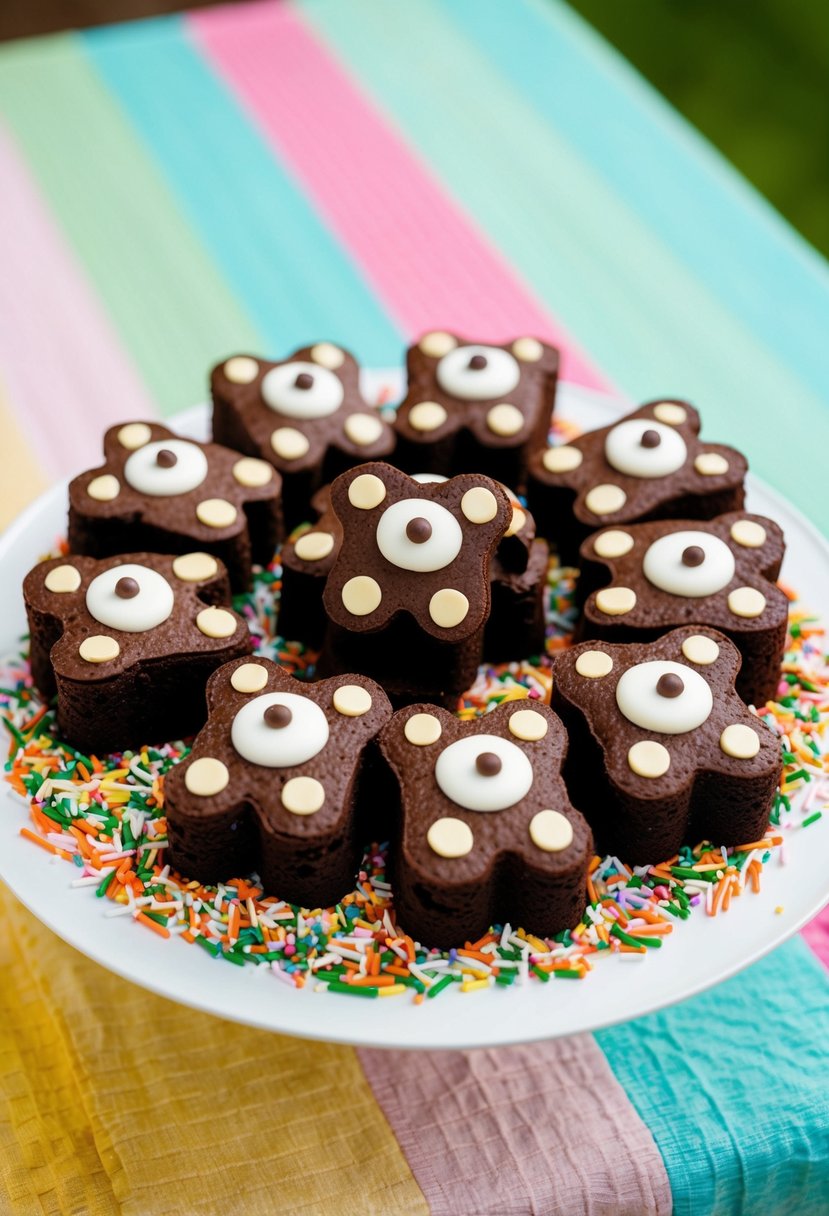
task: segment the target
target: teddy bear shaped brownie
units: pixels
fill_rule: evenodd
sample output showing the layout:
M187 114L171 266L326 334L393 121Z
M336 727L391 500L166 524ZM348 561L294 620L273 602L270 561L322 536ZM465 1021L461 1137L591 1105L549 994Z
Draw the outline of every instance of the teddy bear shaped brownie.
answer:
M558 350L532 337L521 337L504 344L473 343L447 332L430 332L409 349L407 356L408 390L394 421L398 441L395 460L401 468L451 475L476 470L521 490L525 485L529 453L545 442L554 406L559 362Z
M785 548L782 531L776 523L763 517L736 511L709 521L658 521L602 530L582 543L580 557L581 577L601 588L589 593L578 629L579 636L616 642L647 641L683 624L705 624L724 632L738 648L743 659L736 681L737 692L747 703L761 706L776 693L786 638L788 601L776 584Z
M367 463L340 475L331 486L331 506L342 531L340 546L327 578L323 598L328 625L319 665L320 674L357 670L376 679L399 704L427 698L450 705L472 683L481 657L484 631L490 612L490 565L495 549L509 527L514 512L505 491L489 478L468 474L437 483L421 483L385 463Z
M531 456L527 499L543 536L555 543L563 563L575 563L581 542L599 527L665 518L707 519L743 507L747 461L741 453L729 447L700 441L700 415L687 402L661 400L642 406L615 424L586 433L564 445L538 448Z
M380 747L400 786L399 825L390 856L390 874L399 922L406 932L428 947L453 947L478 938L493 924L517 923L536 935L549 936L577 924L586 905L586 877L593 850L591 828L571 803L560 772L568 741L559 719L546 705L508 702L481 718L464 722L434 705L420 704L398 711L380 735Z
M783 764L779 740L772 730L748 710L733 687L740 660L738 649L724 635L708 627L690 626L676 629L649 643L612 644L590 640L562 652L554 659L552 704L569 733L570 751L564 773L572 801L588 815L600 852L614 854L633 864L655 863L676 855L681 845L708 840L727 847L763 838Z
M23 587L30 634L30 662L34 682L46 699L57 694L57 721L61 739L84 751L99 754L184 737L198 730L204 720L204 687L207 677L222 663L251 651L250 633L244 620L229 608L231 586L224 566L210 554L165 555L138 553L100 559L71 555L39 563L25 578Z
M282 474L284 510L289 530L307 518L312 493L340 472L356 464L389 456L396 445L392 427L363 398L359 383L359 367L352 354L326 341L297 350L285 360L276 362L238 354L215 366L210 376L213 405L213 433L216 440L270 462Z
M204 882L221 881L256 871L269 892L293 903L312 908L333 906L352 889L367 835L365 807L376 801L371 788L378 771L372 759L372 741L391 716L391 707L382 689L366 677L350 675L313 684L300 682L270 660L257 657L226 664L211 677L207 686L208 717L189 757L165 775L164 798L170 848L169 860L181 873Z
M160 423L133 422L107 429L104 439L104 464L72 479L69 488L68 542L72 552L98 557L140 551L184 554L199 549L219 558L227 568L234 591L244 590L250 584L252 563L269 564L282 533L281 478L271 465L215 443L201 443L180 437Z

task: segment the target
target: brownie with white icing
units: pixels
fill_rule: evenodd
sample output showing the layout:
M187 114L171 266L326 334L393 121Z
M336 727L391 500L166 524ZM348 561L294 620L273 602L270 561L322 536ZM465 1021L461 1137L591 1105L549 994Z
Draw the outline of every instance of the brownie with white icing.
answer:
M208 718L188 757L165 776L164 797L169 843L168 860L185 876L204 882L223 881L257 872L268 893L308 908L331 907L352 890L364 846L371 837L367 809L376 801L371 788L378 772L372 742L391 716L390 702L376 682L351 674L313 684L300 682L270 660L254 657L226 664L211 677L207 686Z

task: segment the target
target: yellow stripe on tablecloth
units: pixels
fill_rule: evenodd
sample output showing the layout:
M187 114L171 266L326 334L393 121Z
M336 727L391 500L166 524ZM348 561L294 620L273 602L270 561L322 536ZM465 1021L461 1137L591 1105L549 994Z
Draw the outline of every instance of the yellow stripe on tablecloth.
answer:
M0 529L5 528L22 509L46 488L47 480L37 460L37 456L23 435L3 385L0 380Z
M340 1216L429 1212L426 1202L350 1048L295 1040L233 1025L155 997L96 966L45 929L6 892L0 890L0 910L7 928L0 947L4 978L0 1027L0 1174L6 1195L3 1210L18 1214L50 1212L116 1213L141 1216L155 1210L173 1216L212 1216L243 1208L247 1216L305 1216L330 1210Z

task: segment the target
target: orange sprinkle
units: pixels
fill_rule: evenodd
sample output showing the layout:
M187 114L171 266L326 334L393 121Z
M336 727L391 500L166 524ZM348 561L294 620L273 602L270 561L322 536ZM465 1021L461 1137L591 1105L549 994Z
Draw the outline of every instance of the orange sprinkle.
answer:
M168 939L171 935L168 929L146 916L140 911L135 914L134 919L143 924L158 935Z
M457 949L458 956L473 958L488 964L491 960L491 956L480 951L469 949ZM410 955L410 961L414 961L413 957Z
M356 976L348 981L352 986L367 987L388 987L393 985L396 981L393 975L380 975L376 976L368 975L363 976Z
M410 977L409 969L402 966L387 964L383 972L393 975Z

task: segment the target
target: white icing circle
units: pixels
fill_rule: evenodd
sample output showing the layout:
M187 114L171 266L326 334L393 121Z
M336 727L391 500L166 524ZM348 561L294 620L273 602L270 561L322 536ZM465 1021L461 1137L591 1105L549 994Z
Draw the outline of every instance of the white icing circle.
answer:
M734 577L735 561L732 551L720 538L710 533L690 530L671 533L659 538L648 547L643 559L643 574L653 586L674 595L689 598L697 598L715 594L728 585ZM692 547L701 549L706 557L699 565L691 566L683 563L682 556L685 550Z
M321 418L335 413L344 400L344 390L341 380L331 371L317 363L297 361L284 364L271 369L263 378L260 389L262 397L268 407L285 416L302 420ZM309 388L296 387L296 380L301 374L313 377Z
M699 673L679 663L663 660L654 660L639 664L626 670L619 679L616 690L617 704L624 717L643 729L670 734L680 734L696 729L708 719L713 706L713 698L710 686ZM685 689L677 696L667 698L656 691L661 676L674 674L682 680Z
M88 586L86 594L86 607L91 616L97 621L112 628L127 632L142 632L160 625L170 617L174 606L174 593L167 581L160 573L142 565L128 563L116 566L96 576ZM132 578L139 586L139 592L131 598L124 598L116 594L116 586L121 578Z
M605 440L605 458L612 467L625 475L645 479L664 477L674 473L686 463L687 449L682 435L670 427L651 419L641 418L623 421L609 431ZM646 447L641 444L642 436L648 431L656 432L661 439L656 447Z
M149 443L133 452L126 461L124 467L124 477L130 486L141 493L154 497L174 496L188 493L203 483L208 475L208 460L201 447L185 440L170 438ZM175 455L177 461L170 468L157 464L157 456L160 451L169 451Z
M381 515L376 532L377 546L385 559L398 568L419 572L436 571L452 563L460 551L463 540L463 534L459 523L452 513L436 502L426 499L413 498L400 501L389 506ZM430 537L420 544L410 540L405 529L414 519L425 519L432 528Z
M261 766L275 768L292 767L306 762L323 750L329 738L329 726L325 714L317 704L305 697L291 693L276 692L261 695L246 703L236 714L231 727L231 740L235 749L244 759ZM265 722L265 710L274 705L286 706L293 716L286 726L276 729Z
M421 484L444 483L449 479L445 476L433 473L419 473L410 475L411 479Z
M435 780L446 797L465 809L484 812L501 811L521 801L531 789L534 777L532 764L520 747L500 736L485 734L476 734L452 743L438 756L435 766ZM502 766L499 772L492 776L483 776L476 767L477 757L486 752L494 753L501 760Z
M468 345L453 349L441 358L436 369L437 381L444 391L456 397L467 400L484 400L507 395L519 384L521 374L520 367L513 355L499 348L483 345ZM479 370L469 367L470 360L477 356L481 356L486 359L486 365Z

